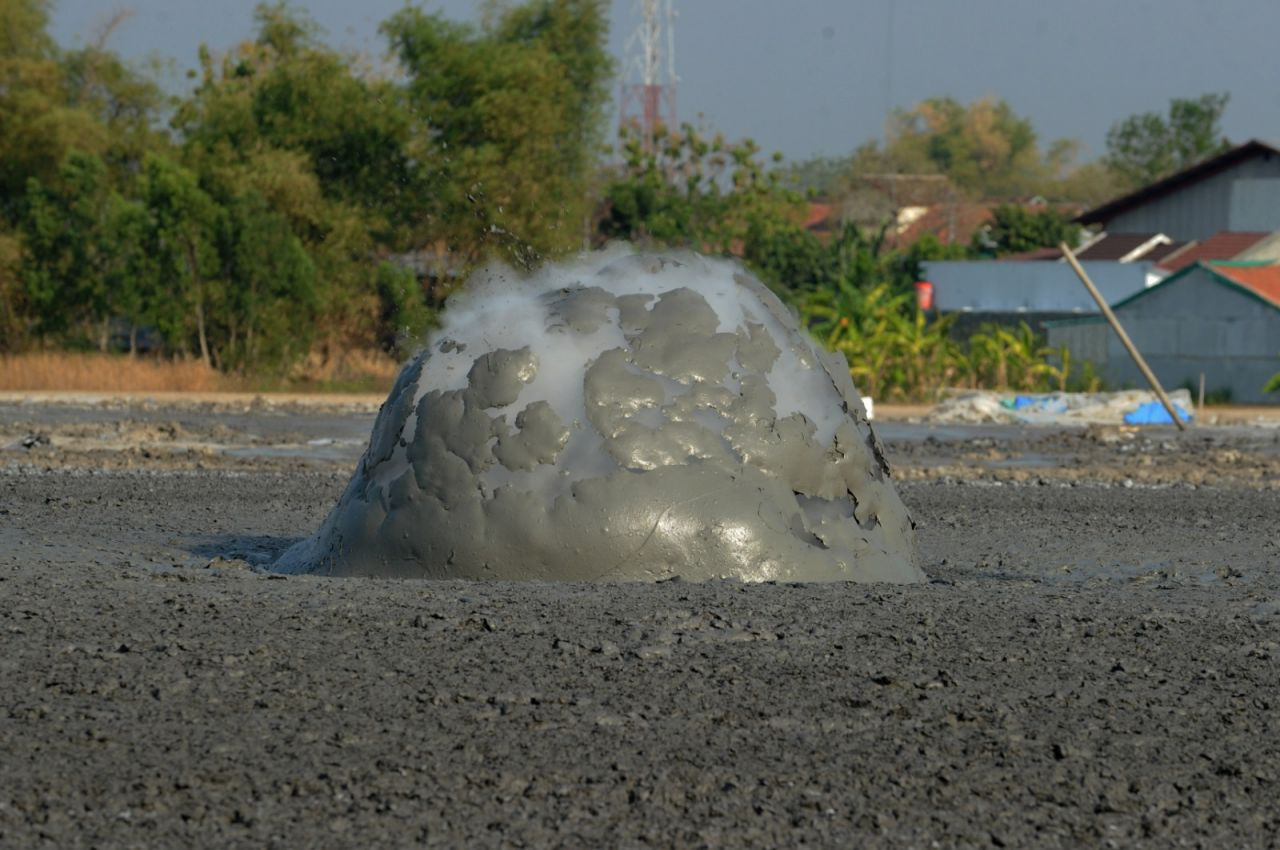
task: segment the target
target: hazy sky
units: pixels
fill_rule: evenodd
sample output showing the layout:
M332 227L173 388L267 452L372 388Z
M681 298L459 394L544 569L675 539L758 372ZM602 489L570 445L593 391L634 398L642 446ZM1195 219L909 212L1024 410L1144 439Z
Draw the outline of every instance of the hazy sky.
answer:
M1101 154L1108 126L1133 112L1165 108L1171 97L1230 91L1232 98L1223 123L1229 138L1280 141L1280 3L1275 0L1088 0L1049 3L1038 0L675 0L679 119L697 120L735 139L749 136L794 160L817 154L841 155L882 132L887 109L944 94L966 101L988 94L1000 96L1032 121L1043 143L1062 136L1081 139L1090 155ZM140 59L156 53L175 61L179 70L194 66L200 42L221 51L252 35L252 0L55 0L53 35L63 46L82 46L114 9L133 10L108 44L126 57ZM293 4L309 11L335 47L385 54L376 26L405 4L404 0L312 0ZM611 0L611 49L621 60L628 34L636 27L635 0ZM456 20L476 20L479 0L436 0L415 4ZM168 85L177 91L186 84L176 75Z

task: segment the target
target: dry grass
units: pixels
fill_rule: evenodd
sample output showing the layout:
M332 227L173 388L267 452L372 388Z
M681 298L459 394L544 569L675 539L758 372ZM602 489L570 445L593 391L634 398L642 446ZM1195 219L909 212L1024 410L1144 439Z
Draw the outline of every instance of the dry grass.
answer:
M399 370L400 364L384 352L356 349L331 353L313 352L292 368L289 379L296 383L325 384L364 383L391 386Z
M172 361L117 355L48 352L0 356L0 390L17 391L74 391L123 392L138 391L169 392L214 392L231 388L223 376L198 361L182 360Z
M384 353L355 350L324 356L313 354L297 365L287 377L256 375L224 375L195 360L173 360L90 353L42 352L0 356L0 391L157 392L317 392L321 393L386 392L392 385L400 364Z

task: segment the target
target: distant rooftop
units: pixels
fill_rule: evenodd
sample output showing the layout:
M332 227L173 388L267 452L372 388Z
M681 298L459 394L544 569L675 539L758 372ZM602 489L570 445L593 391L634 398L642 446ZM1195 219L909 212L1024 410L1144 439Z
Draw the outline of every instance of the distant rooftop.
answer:
M1213 263L1208 264L1214 272L1229 278L1248 289L1263 299L1280 309L1280 264L1270 263L1266 264L1252 263Z
M1183 170L1079 215L1075 220L1082 224L1104 224L1124 212L1180 190L1186 186L1212 176L1241 162L1259 156L1280 156L1280 149L1258 140L1250 140L1217 156L1206 159Z
M1106 233L1076 253L1078 260L1103 260L1129 262L1139 259L1151 259L1146 255L1156 248L1172 244L1173 240L1163 234L1155 233L1112 234Z
M1265 232L1235 232L1223 231L1199 242L1190 243L1185 249L1171 253L1158 263L1158 268L1170 273L1175 273L1198 261L1221 261L1234 259L1272 234Z
M1076 258L1082 261L1158 262L1186 248L1189 243L1176 241L1164 234L1156 233L1116 234L1104 233L1095 237L1076 250ZM1061 251L1055 247L1045 247L1006 256L999 259L1006 261L1056 261L1062 259Z

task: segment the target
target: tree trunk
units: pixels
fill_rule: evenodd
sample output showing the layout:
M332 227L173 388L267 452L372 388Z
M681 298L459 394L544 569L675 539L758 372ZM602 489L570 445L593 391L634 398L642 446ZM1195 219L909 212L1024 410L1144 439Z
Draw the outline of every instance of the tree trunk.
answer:
M202 293L197 297L196 306L196 311L197 329L199 348L201 359L207 368L212 366L206 332L206 325L204 313Z
M185 246L187 255L188 269L195 287L196 295L195 311L196 315L198 340L201 358L206 367L212 368L212 361L207 337L203 298L203 285L195 255L195 245L188 239Z

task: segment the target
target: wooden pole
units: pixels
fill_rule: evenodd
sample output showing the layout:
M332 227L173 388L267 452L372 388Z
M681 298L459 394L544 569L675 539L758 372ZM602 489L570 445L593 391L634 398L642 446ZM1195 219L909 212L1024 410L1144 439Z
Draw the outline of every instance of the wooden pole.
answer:
M1180 430L1185 430L1185 425L1154 374L1098 290L1079 263L1071 249L1064 241L1059 246L1064 256L1088 291L1157 396L1173 421Z

